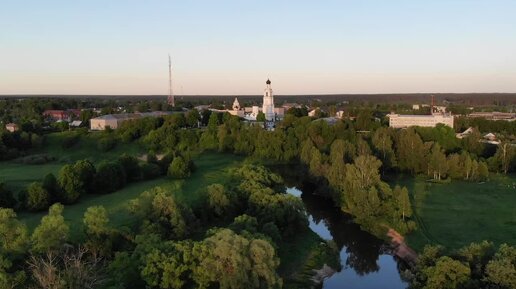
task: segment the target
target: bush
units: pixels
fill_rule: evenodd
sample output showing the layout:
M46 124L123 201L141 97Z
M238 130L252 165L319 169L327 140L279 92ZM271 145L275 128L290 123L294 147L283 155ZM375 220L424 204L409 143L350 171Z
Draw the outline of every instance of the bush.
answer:
M100 151L105 152L112 150L116 146L117 142L116 138L115 138L111 136L106 136L108 137L104 137L98 140L97 145L97 147Z
M183 157L179 156L175 158L174 159L168 169L168 176L179 179L184 178L190 176L190 171L189 164L185 161Z
M143 179L147 180L154 179L160 176L161 175L161 171L160 167L156 164L152 163L142 163L140 167L142 173Z
M128 182L141 180L142 178L142 172L138 161L135 157L127 155L128 154L123 154L123 155L119 157L118 161L122 166L124 169L127 179Z
M126 183L126 177L124 169L122 165L118 162L104 162L98 165L96 176L95 176L96 192L101 193L110 193L115 191L123 187Z
M49 207L50 203L50 195L48 191L43 187L41 183L35 182L29 185L27 189L26 198L25 203L26 201L26 208L31 211L38 211L45 210Z
M95 171L94 165L89 160L79 160L73 165L64 165L59 172L58 179L58 183L60 188L59 193L59 201L68 204L75 203L81 196L92 191L92 187Z

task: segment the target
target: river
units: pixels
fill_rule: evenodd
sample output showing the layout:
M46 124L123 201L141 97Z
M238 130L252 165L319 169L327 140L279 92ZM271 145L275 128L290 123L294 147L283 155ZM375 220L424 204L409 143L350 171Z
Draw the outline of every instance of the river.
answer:
M309 227L322 238L328 240L333 240L340 250L340 261L343 269L325 280L322 288L327 289L347 288L360 289L374 289L378 288L401 289L407 288L408 284L400 278L398 267L404 265L388 253L389 245L372 235L362 230L355 224L350 216L343 213L328 200L315 194L316 187L312 184L303 181L290 179L282 174L288 187L287 192L301 198L305 205L309 218Z

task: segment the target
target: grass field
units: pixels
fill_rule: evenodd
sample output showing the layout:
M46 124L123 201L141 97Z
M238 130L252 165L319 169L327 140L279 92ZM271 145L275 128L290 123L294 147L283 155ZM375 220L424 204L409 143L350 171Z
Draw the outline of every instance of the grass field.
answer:
M485 240L489 240L497 244L506 243L516 245L516 210L514 206L516 202L516 176L501 176L493 175L491 181L484 183L475 183L456 181L446 184L429 183L419 178L411 178L401 179L395 183L407 186L412 196L415 214L418 224L418 230L407 236L409 245L419 251L427 244L437 244L445 246L447 250L452 251L470 243Z
M101 137L101 133L91 133L81 137L81 140L75 145L69 148L63 149L61 144L64 138L72 132L63 132L61 133L53 133L46 136L45 145L40 149L30 153L39 154L46 154L55 158L55 161L44 164L35 165L22 163L17 160L9 161L0 163L0 182L5 182L6 186L13 191L17 192L26 188L29 183L36 181L41 181L46 174L53 173L57 176L57 173L64 164L71 163L81 159L88 159L95 163L105 160L114 160L124 153L135 156L139 156L146 152L136 143L118 144L113 150L106 152L102 152L97 149L97 139Z
M85 211L88 207L101 205L108 209L111 225L117 227L132 224L132 219L126 209L129 200L136 198L139 194L146 190L159 186L172 190L176 195L178 199L190 204L194 204L199 200L200 196L199 192L209 184L220 182L224 182L228 176L227 171L241 162L242 158L236 156L225 154L202 154L194 160L197 170L193 173L191 177L185 180L173 180L166 178L130 184L123 189L110 194L102 195L90 195L82 197L78 203L73 205L65 206L63 214L71 229L71 240L78 240L81 236L83 229L82 219ZM23 212L18 214L20 220L24 221L31 230L38 225L41 219L47 212L32 213L28 212Z

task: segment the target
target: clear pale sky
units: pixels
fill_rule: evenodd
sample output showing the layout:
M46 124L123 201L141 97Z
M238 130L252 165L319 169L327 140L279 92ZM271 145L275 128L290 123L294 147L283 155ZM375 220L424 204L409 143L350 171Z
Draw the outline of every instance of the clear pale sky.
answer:
M174 90L175 94L262 94L266 77L270 77L276 94L371 93L432 92L516 92L516 1L436 0L428 1L418 0L294 1L207 1L151 1L83 0L49 1L0 0L0 94L168 94L168 52L172 55Z

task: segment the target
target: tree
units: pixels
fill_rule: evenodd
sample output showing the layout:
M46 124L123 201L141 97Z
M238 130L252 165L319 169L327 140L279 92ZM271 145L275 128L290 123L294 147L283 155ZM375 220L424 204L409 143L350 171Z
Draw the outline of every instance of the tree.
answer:
M4 183L0 182L0 207L7 208L14 208L16 205L16 200L13 196L12 192L8 189L6 188Z
M413 213L407 188L405 187L401 188L398 186L396 186L393 191L393 196L395 201L396 207L397 212L398 210L398 216L401 215L403 221L405 221L405 217L411 217Z
M499 248L499 249L494 258L487 264L486 269L486 278L488 282L507 288L516 288L516 248L503 243Z
M478 169L478 178L480 181L484 181L489 179L489 173L488 168L486 163L482 161L483 162L479 162Z
M167 175L173 178L181 179L190 176L190 170L188 164L182 156L177 156L172 162L169 167Z
M189 111L188 111L186 115L186 122L189 127L197 127L200 119L200 115L198 111L199 110L193 109Z
M472 243L469 245L464 247L459 250L459 256L467 262L469 263L472 273L472 277L476 279L482 279L485 267L487 263L494 253L493 242L484 241L479 243Z
M432 266L425 269L424 272L427 278L425 289L452 289L459 288L469 280L471 272L469 267L458 261L446 256L444 256L437 259L435 266Z
M125 170L119 162L103 162L98 165L97 172L95 176L96 192L101 193L110 193L115 191L123 187L126 183L126 179Z
M447 172L447 163L446 156L438 143L434 143L432 147L429 161L428 168L429 173L433 176L434 180L441 180L441 178L445 176Z
M54 174L50 173L44 176L42 183L42 187L49 193L51 202L55 201L58 197L60 188L59 187L58 182Z
M123 167L128 182L136 181L141 180L142 176L142 172L137 158L134 157L126 154L122 154L118 159L119 164Z
M261 122L265 122L266 120L265 115L264 113L260 111L257 115L256 120L256 121Z
M11 289L22 288L26 280L26 275L23 270L15 271L13 273L13 263L2 255L0 255L0 288Z
M4 208L0 208L0 259L3 254L19 254L24 253L26 249L29 242L28 233L26 226L21 222L17 218L16 213L11 209Z
M209 207L217 216L221 216L228 211L228 209L231 204L230 200L225 192L224 186L220 184L214 184L207 187L208 203Z
M143 192L138 198L130 202L130 211L139 217L142 222L142 230L165 236L171 239L181 239L186 237L191 231L195 220L190 208L177 201L171 193L161 188L157 188L152 190Z
M448 176L453 179L462 179L463 177L464 171L463 173L464 168L461 163L461 159L460 155L454 153L448 156L447 159Z
M505 174L507 174L511 167L516 154L516 149L510 143L506 142L501 142L498 146L498 148L493 158L499 163L500 170Z
M93 179L95 172L95 168L91 162L87 160L81 160L72 165L64 165L59 172L58 181L59 185L61 188L59 198L63 203L70 204L76 202L80 196L92 191Z
M89 207L86 211L84 215L83 222L86 228L86 233L90 235L100 235L110 231L108 227L109 219L107 211L103 206L92 206L94 207Z
M32 244L32 250L37 253L42 253L51 250L57 250L65 243L68 237L69 229L68 225L66 224L62 215L63 209L63 205L56 203L49 208L49 214L43 217L39 226L35 228L31 238Z
M376 130L373 135L372 139L372 143L377 155L382 162L382 166L386 168L390 168L394 167L396 163L395 158L393 147L393 142L391 137L389 128L383 128L383 127Z
M400 169L406 171L410 171L413 175L424 171L425 166L425 162L424 158L425 154L425 147L421 138L414 130L413 128L408 128L410 129L403 130L397 135L396 144L396 155L398 163Z
M109 222L109 218L106 209L102 206L94 206L88 208L84 215L83 222L85 226L85 230L87 237L87 239L84 246L94 253L97 253L103 256L109 256L113 254L112 249L112 230L108 227Z
M212 236L204 240L203 243L206 249L201 254L200 263L194 274L194 279L198 283L199 287L204 288L211 283L216 283L222 289L253 288L281 288L283 282L276 272L279 262L274 249L267 241L258 239L247 239L227 229L222 229Z
M26 208L31 211L38 211L47 209L50 204L50 195L48 191L42 186L42 183L36 182L32 182L27 188L26 204Z
M209 120L207 125L209 130L212 131L216 131L217 128L220 123L221 123L219 115L221 114L213 112L210 115Z
M244 214L234 218L233 222L229 227L230 229L239 234L242 234L243 231L253 234L257 233L258 229L258 222L256 217L250 216L246 214Z
M198 265L198 261L194 247L198 250L199 244L195 244L190 241L183 241L179 242L168 242L164 244L165 250L154 249L145 256L143 269L141 270L141 274L146 283L154 288L169 289L182 288L192 280L192 273Z
M106 280L104 265L102 258L95 254L90 253L84 246L77 249L69 249L60 253L50 252L43 256L31 256L28 262L28 268L37 287L35 288L50 288L54 289L69 288L103 288L105 284Z

